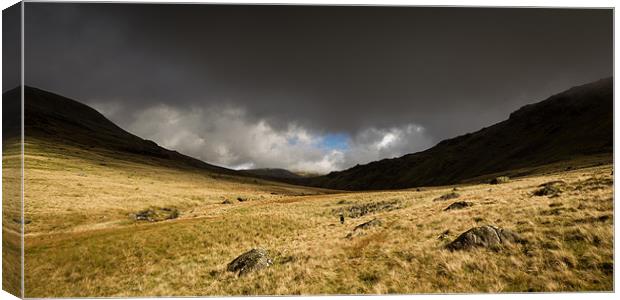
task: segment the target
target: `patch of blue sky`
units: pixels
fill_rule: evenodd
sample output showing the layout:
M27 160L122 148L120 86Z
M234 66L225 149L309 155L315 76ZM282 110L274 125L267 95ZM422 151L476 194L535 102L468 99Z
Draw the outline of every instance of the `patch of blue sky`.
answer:
M322 148L332 150L345 150L349 148L349 141L350 137L347 134L337 133L334 134L330 133L322 136L320 146Z

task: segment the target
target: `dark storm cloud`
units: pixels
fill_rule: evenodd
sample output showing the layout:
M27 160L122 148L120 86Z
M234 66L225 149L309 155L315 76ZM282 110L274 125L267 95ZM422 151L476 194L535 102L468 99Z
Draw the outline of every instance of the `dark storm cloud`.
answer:
M273 162L262 156L256 157L239 142L231 141L224 147L213 147L219 135L241 134L204 118L233 111L241 132L249 132L263 125L275 136L297 136L302 132L319 140L311 143L308 157L321 157L314 149L324 134L343 134L349 138L349 147L331 168L341 168L378 158L376 148L390 134L394 135L393 149L382 154L387 157L421 150L442 139L475 130L506 118L510 112L525 104L538 101L572 86L612 75L612 10L372 7L160 5L26 3L26 83L90 103L129 130L208 161L230 165L264 166ZM151 112L162 120L183 119L174 125L144 126L152 116L145 112ZM170 128L189 131L185 140L170 141ZM191 148L187 142L205 139ZM200 110L204 115L187 115Z
M3 74L2 79L2 87L3 93L20 85L21 79L20 66L21 68L21 5L18 3L2 11L2 26L3 30L2 39L2 57L3 55L2 70Z

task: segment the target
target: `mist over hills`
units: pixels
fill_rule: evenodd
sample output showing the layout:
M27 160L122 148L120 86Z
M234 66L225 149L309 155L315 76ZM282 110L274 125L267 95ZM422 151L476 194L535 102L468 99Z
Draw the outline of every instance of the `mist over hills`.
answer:
M321 176L308 178L283 169L264 169L237 171L212 165L177 152L160 147L153 141L143 139L124 130L90 107L76 101L32 87L25 87L25 134L27 144L30 139L44 140L56 144L70 144L101 154L129 160L178 168L190 168L225 174L256 177L295 184L344 190L362 190L395 189L423 186L452 184L483 175L571 160L591 156L608 154L611 162L613 150L613 78L608 78L576 87L555 95L541 102L525 106L511 114L507 120L472 133L445 140L430 149L396 158L377 161ZM19 105L5 105L3 117L5 121L3 133L8 137L17 135L7 134L19 130L19 124L11 121L13 116L19 114ZM4 103L19 103L19 88L4 93Z

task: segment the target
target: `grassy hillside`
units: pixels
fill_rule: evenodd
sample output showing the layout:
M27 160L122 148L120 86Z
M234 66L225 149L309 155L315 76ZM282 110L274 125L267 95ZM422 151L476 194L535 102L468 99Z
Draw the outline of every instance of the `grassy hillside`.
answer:
M509 119L479 131L443 141L428 150L394 159L385 159L339 172L335 172L307 181L290 181L302 184L346 190L368 190L408 188L417 186L451 184L487 174L530 168L553 163L579 160L587 161L595 155L600 160L594 163L611 163L613 150L613 78L609 78L570 89L541 102L523 107L510 115Z
M3 140L2 173L2 231L3 235L2 246L2 288L12 294L17 296L21 295L21 253L22 249L21 242L21 180L21 160L19 143L12 143L11 140Z
M110 226L124 225L128 219L128 215L150 207L171 207L181 211L181 219L188 218L214 206L225 210L229 206L219 206L223 201L228 200L235 203L242 201L248 202L281 197L285 195L300 195L325 193L322 189L299 187L256 179L194 169L187 170L137 162L131 156L124 159L117 159L77 147L52 143L48 141L27 137L25 145L25 215L27 220L38 220L26 225L26 234L36 234L42 232L60 232L87 229L94 224Z
M121 129L92 108L67 98L26 86L25 91L25 209L24 227L26 235L30 237L53 234L64 235L68 233L126 226L135 220L135 214L143 210L164 208L180 211L179 220L189 218L225 201L238 203L291 195L318 194L326 191L314 188L303 188L251 178L234 171L210 165L203 162L157 146L154 142L142 139ZM3 260L3 288L17 295L20 283L20 263L21 249L19 236L21 224L21 204L19 200L20 166L19 123L10 122L3 125L5 136L3 143ZM19 90L12 90L3 95L3 103L20 103ZM19 105L10 105L2 112L9 116L19 115Z
M458 187L459 198L448 201L434 201L437 197L453 191L453 186L382 192L330 193L321 190L277 184L245 178L218 176L108 159L101 165L91 154L80 149L48 144L31 138L26 145L26 272L26 297L194 295L415 293L538 291L608 291L613 289L613 203L611 165L522 178L500 185L462 185ZM470 227L491 224L516 231L528 240L527 244L469 251L448 251L442 247ZM240 277L226 271L226 265L237 256L254 247L266 248L274 260L274 266ZM153 206L179 208L180 218L159 222L135 221L131 213ZM344 224L339 224L338 213L354 206L379 202L394 203L393 210L381 210L356 218L347 216ZM558 197L533 196L541 183L562 179L568 185ZM355 226L376 218L383 224L347 239ZM474 205L461 210L443 211L448 205L457 200L467 200ZM221 204L228 198L233 204ZM238 202L238 196L248 201Z
M279 179L283 178L288 179L294 178L296 179L303 178L303 176L297 174L292 172L285 169L273 168L259 168L261 169L256 169L240 170L241 173L243 173L264 178L270 178Z
M162 148L152 141L140 138L122 129L95 110L86 105L62 96L27 86L24 91L25 137L43 139L52 144L66 145L116 159L122 159L134 162L185 169L195 169L221 173L241 175L235 171L211 165L197 159L192 158L177 152ZM19 93L14 90L4 94L5 98L18 97Z

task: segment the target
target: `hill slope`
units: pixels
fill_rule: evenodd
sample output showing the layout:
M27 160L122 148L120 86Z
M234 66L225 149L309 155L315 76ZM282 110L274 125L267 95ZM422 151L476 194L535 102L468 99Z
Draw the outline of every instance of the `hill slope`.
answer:
M246 174L257 176L264 178L273 178L278 179L285 178L283 179L289 178L287 179L293 178L298 179L304 177L285 169L277 168L260 168L258 169L254 169L240 170L239 172Z
M155 142L138 137L122 129L91 107L70 99L32 87L25 87L24 91L25 137L25 142L37 140L43 140L51 144L76 146L83 149L119 159L178 168L195 168L220 173L240 175L235 171L211 165L197 159L158 146ZM19 103L18 99L20 94L18 88L5 93L3 97L7 101ZM19 106L13 105L7 115L19 115Z
M31 87L25 87L25 141L42 140L79 147L83 149L119 159L178 168L192 168L233 175L257 177L301 185L344 190L375 190L451 184L484 175L531 167L596 155L607 154L611 162L613 149L613 81L611 77L599 81L570 89L541 102L523 107L510 115L509 119L479 131L443 141L428 150L392 159L385 159L323 176L308 178L272 169L244 171L240 172L212 165L179 153L162 148L152 141L142 139L120 128L95 110L76 101ZM5 101L19 97L19 90L15 89L4 94ZM20 112L9 111L8 115Z
M608 154L611 162L613 150L613 78L607 78L592 83L572 88L538 103L525 106L511 114L509 119L479 131L443 141L428 150L393 159L386 159L359 166L346 170L311 179L306 184L328 188L356 190L406 188L420 186L452 184L482 175L570 160L582 157L600 154Z

